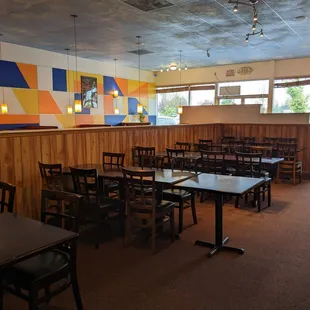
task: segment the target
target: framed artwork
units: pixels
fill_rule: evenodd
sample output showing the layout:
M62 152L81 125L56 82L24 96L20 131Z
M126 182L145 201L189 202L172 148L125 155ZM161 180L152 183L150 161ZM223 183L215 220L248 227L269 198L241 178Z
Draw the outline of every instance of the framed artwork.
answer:
M97 84L97 78L81 76L81 86L82 106L84 108L98 108L98 103Z

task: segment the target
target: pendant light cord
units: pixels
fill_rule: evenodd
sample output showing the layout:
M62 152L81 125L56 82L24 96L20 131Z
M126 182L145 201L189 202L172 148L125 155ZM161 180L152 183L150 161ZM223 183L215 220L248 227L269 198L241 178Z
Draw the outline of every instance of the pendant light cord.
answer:
M115 63L115 73L114 77L115 83L116 85L116 65L117 59L114 59ZM114 100L116 104L116 108L118 108L118 106L116 98L114 96L113 100Z
M76 66L76 82L77 80L77 76L78 76L77 72L78 68L77 70L78 66L77 68L78 63L77 56L77 36L76 25L76 21L77 15L70 15L73 17L74 29L74 40L75 50ZM74 90L75 92L75 89Z
M67 85L69 85L69 48L66 49L67 59ZM68 91L68 92L69 106L71 101L70 95L70 91Z
M179 65L180 79L180 86L182 83L182 70L181 66L182 62L181 64L182 59L181 56L182 50L180 50L180 58ZM182 100L180 95L180 106L182 106Z
M138 74L139 78L139 89L138 87L139 91L139 104L141 104L140 99L140 38L142 37L138 36L137 35L138 43L138 64L139 70Z
M2 54L2 41L0 41L0 60L3 61ZM3 105L5 103L4 100L4 96L5 98L4 93L4 88L2 85L2 101ZM1 37L3 35L1 34L0 34Z

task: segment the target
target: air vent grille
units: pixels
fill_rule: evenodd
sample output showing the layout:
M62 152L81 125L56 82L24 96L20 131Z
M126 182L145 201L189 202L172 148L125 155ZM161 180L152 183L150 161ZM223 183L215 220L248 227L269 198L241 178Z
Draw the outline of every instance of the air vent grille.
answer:
M167 7L174 5L170 2L165 0L124 0L122 1L136 8L145 12L146 12Z
M155 52L152 52L145 49L141 49L139 50L129 51L127 52L133 54L138 55L142 56L141 55L151 54Z

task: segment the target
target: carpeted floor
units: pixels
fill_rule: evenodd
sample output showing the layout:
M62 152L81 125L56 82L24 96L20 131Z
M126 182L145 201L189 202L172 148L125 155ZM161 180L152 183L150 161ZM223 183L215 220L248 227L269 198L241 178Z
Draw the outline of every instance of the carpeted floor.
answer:
M132 247L124 248L119 237L101 244L100 250L95 250L91 244L83 243L79 245L78 269L80 286L85 310L133 309L179 309L197 309L219 310L226 309L267 310L310 309L310 205L310 182L305 182L295 187L288 184L273 185L273 206L259 214L252 208L245 206L240 209L234 209L232 204L225 204L224 209L224 230L231 239L228 244L245 248L245 254L241 256L237 254L222 252L209 260L206 256L207 250L193 245L196 239L214 241L214 208L212 202L197 203L198 225L189 227L181 234L181 239L171 244L167 241L161 241L162 249L154 256L148 247ZM53 299L46 310L70 310L75 308L72 292L68 290ZM27 303L12 296L5 295L5 310L19 310L28 309ZM191 224L190 210L186 210L185 224Z

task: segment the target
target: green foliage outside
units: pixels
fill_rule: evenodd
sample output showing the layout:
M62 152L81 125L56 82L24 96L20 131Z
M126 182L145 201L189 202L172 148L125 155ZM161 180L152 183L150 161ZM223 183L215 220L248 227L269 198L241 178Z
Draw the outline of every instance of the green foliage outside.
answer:
M158 111L160 115L173 117L177 116L177 109L179 105L186 106L187 104L187 100L183 97L176 93L163 93L161 97L158 107Z
M305 95L303 86L297 86L295 87L290 87L286 89L286 93L290 97L286 103L290 109L293 113L304 113L308 111L309 105L308 106L309 95Z

